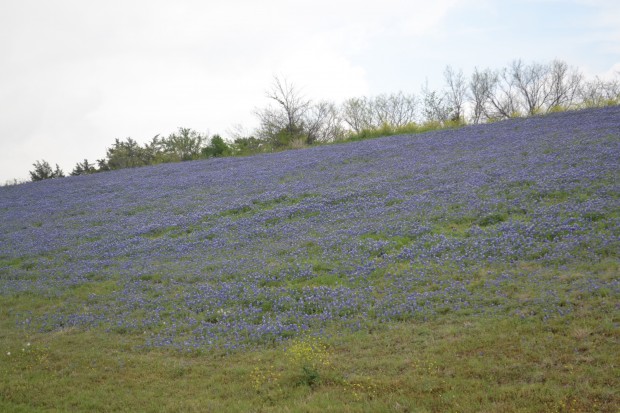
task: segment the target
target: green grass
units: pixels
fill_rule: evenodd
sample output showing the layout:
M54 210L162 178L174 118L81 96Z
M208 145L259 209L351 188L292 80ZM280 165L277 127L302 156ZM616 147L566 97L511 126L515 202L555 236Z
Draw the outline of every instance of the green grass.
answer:
M446 411L559 412L617 411L619 405L617 344L620 336L612 316L593 317L587 314L577 314L572 318L545 322L527 319L447 317L435 322L385 324L369 331L333 335L323 340L327 364L318 366L311 377L302 367L287 360L287 345L237 353L187 354L136 348L141 337L93 331L68 330L50 334L25 334L5 327L1 336L0 411L210 411L225 412L248 411L282 412L295 411L442 412Z
M48 298L29 293L0 298L0 412L75 411L285 412L615 412L620 408L619 375L620 312L610 292L559 289L556 294L573 310L566 316L545 318L540 314L519 314L519 303L536 301L540 292L527 276L520 282L502 282L497 276L507 271L534 273L540 279L565 280L567 285L591 272L603 280L615 279L620 268L615 259L565 269L545 267L538 263L516 263L514 268L481 268L467 287L473 290L486 288L491 281L511 304L505 314L488 315L449 311L437 317L417 318L403 322L380 323L363 320L358 330L335 325L313 340L320 346L300 345L298 340L249 350L180 352L143 347L143 334L116 331L67 329L55 332L36 332L21 326L13 315L27 310L39 315L77 296L95 295L103 297L117 286L112 280L70 290L65 296ZM437 285L420 285L420 290L433 290L446 278L456 277L449 270L438 268ZM325 272L312 285L338 285L340 279ZM394 263L388 271L397 274L408 269ZM293 352L308 363L291 362Z
M372 139L389 136L411 134L417 134L432 131L457 128L465 126L464 122L456 121L448 121L443 123L437 122L426 122L422 124L412 123L401 126L394 126L387 124L382 125L381 127L361 130L359 133L353 133L344 140L348 141L358 141L368 139Z

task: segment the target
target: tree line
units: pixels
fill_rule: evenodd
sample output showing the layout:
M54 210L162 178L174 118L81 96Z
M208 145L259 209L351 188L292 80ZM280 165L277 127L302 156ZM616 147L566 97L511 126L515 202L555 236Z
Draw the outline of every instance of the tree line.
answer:
M117 139L106 151L106 157L91 163L86 159L76 164L70 175L80 175L118 169L223 156L237 156L291 149L332 142L354 140L404 133L410 133L457 126L497 121L514 117L539 115L552 112L620 104L620 80L586 79L580 70L558 59L547 63L526 63L521 60L515 60L505 67L497 70L476 68L467 78L461 70L447 66L444 72L444 87L433 91L425 84L418 94L401 92L370 97L349 98L339 105L329 101L313 101L304 97L297 87L285 79L276 77L266 95L270 103L266 107L254 110L260 126L252 133L236 132L228 141L217 135L209 136L188 128L180 128L166 137L158 135L142 146L131 138ZM63 177L64 173L56 163L54 169L46 160L34 162L30 176L32 181Z
M179 128L177 132L172 133L167 137L161 137L157 135L144 145L140 145L137 141L129 137L124 140L116 139L112 146L106 149L106 157L93 163L86 159L77 163L69 175L74 176L119 169L130 168L169 162L177 162L205 158L232 155L231 148L218 134L211 137L188 128ZM30 176L32 181L55 178L64 177L64 173L56 163L54 170L46 160L34 162L34 170L30 171Z

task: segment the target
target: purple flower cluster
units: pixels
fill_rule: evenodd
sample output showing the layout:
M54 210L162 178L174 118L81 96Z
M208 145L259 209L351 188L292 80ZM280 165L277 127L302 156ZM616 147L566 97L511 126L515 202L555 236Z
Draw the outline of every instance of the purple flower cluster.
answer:
M0 295L32 294L61 299L63 304L52 313L15 315L33 328L53 330L69 326L144 333L148 345L190 348L218 347L230 349L279 341L306 331L318 331L335 323L350 327L385 321L436 317L449 312L555 316L571 311L566 299L571 293L620 295L619 279L600 279L593 273L571 280L548 276L546 269L617 258L620 242L620 106L500 122L411 136L401 136L242 158L224 158L123 170L0 188ZM510 292L534 284L538 295L516 301ZM528 271L517 263L533 263Z

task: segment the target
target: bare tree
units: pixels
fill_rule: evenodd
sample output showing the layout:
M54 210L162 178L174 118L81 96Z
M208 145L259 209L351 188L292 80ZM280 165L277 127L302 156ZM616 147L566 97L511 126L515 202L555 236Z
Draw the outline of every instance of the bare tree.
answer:
M365 129L370 129L374 127L373 122L373 116L372 103L365 97L360 98L352 98L345 101L341 107L341 115L343 120L355 133L359 133Z
M340 140L344 135L344 130L342 127L342 123L339 112L334 104L325 100L314 105L312 105L307 113L305 123L306 125L307 143L312 144L316 142L328 142Z
M464 111L464 105L467 92L467 85L463 73L461 69L457 72L454 71L451 66L447 66L444 72L444 76L447 87L446 95L445 96L447 105L451 108L452 114L450 116L452 120L459 121L463 121L465 116Z
M486 99L489 104L486 115L487 119L506 119L514 116L519 113L518 106L518 99L513 86L509 73L506 69L498 71L488 71L488 87Z
M620 81L617 79L606 81L597 77L593 79L582 83L578 93L582 104L586 106L594 106L592 107L604 106L611 103L618 103L620 100Z
M373 126L378 127L384 125L388 125L392 127L401 127L414 122L416 118L417 100L413 94L407 95L400 92L395 94L385 95L385 94L377 96L373 99L371 105L373 117Z
M607 82L606 83L606 89L607 93L606 94L608 101L615 101L617 104L619 100L620 102L620 80L618 79L614 79ZM620 73L617 72L617 74L620 74Z
M348 99L342 105L340 109L342 121L355 133L359 133L365 130L377 129L385 125L390 127L397 128L415 122L418 115L418 100L415 95L399 92L391 94L382 94L372 98L361 97Z
M600 96L603 89L608 90L608 85L601 85L595 82L585 88L581 88L583 77L577 69L569 67L565 62L556 60L547 65L536 63L526 65L520 60L514 60L508 68L497 71L475 69L468 85L468 98L472 107L471 119L473 123L479 123L485 120L494 119L502 119L512 117L521 110L528 115L543 112L547 112L558 107L570 107L575 104L579 94L592 96Z
M508 81L513 86L526 114L533 115L541 112L547 103L549 95L549 91L547 77L549 70L548 66L539 63L525 64L520 59L512 62L510 66L506 72Z
M481 71L476 67L468 85L468 96L473 108L471 120L475 124L490 120L496 120L509 118L518 113L518 100L508 73L505 69L498 71L487 69Z
M257 110L255 114L259 117L260 125L259 136L264 139L269 140L277 146L281 146L291 140L299 137L303 135L304 123L305 118L311 104L311 101L303 97L297 89L290 83L275 76L271 89L267 93L267 97L276 103L275 108L271 106L261 110Z
M391 121L392 115L390 105L389 95L382 94L374 97L371 101L372 123L373 127L377 128L383 125L391 125Z
M584 76L575 68L570 68L567 63L559 60L554 60L549 67L549 72L548 87L549 91L548 96L547 110L551 110L555 108L562 107L570 108L573 104L577 96Z
M443 124L450 119L451 108L448 106L446 96L447 95L439 93L436 91L431 91L428 87L427 82L422 88L423 105L422 110L422 116L425 122L438 122Z
M485 120L484 118L488 112L486 105L487 105L487 97L489 93L490 83L490 71L487 70L483 71L479 71L478 68L475 68L468 85L468 97L472 105L472 114L471 119L472 123L477 124Z

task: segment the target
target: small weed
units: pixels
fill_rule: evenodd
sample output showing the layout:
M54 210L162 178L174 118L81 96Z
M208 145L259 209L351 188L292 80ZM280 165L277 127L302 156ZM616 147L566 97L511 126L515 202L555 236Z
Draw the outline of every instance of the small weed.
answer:
M364 400L372 400L376 398L377 394L377 386L368 380L352 380L354 381L345 382L346 387L351 393L354 399L359 401Z
M482 227L485 227L497 224L506 221L507 217L506 214L496 213L492 213L494 214L487 215L478 220L478 225Z
M252 370L251 377L252 388L259 394L268 395L272 393L281 391L280 380L281 376L280 372L276 371L275 366L271 365L265 368L257 367Z
M318 385L321 379L320 369L330 365L329 356L327 347L321 339L313 337L294 340L285 353L285 357L290 364L300 372L299 383L310 386Z
M10 369L16 372L21 372L30 371L34 369L45 369L48 364L49 355L47 349L33 345L29 342L25 342L21 348L13 351L6 351L4 355L6 366Z

